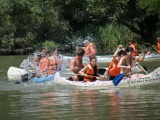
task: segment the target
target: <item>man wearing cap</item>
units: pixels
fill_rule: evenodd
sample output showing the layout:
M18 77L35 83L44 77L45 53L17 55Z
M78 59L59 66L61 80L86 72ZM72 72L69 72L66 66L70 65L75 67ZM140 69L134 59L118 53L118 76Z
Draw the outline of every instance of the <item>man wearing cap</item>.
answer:
M83 40L84 47L83 48L85 51L85 56L90 57L96 57L97 49L95 45L92 43L88 41L90 40L85 40L84 42Z

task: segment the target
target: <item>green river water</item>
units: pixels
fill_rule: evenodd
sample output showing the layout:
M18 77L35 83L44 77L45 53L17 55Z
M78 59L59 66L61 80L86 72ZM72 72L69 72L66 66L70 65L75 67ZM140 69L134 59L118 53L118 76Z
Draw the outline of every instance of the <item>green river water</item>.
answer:
M46 120L159 120L160 118L160 83L156 84L147 85L130 88L117 89L105 90L106 89L100 90L82 90L67 88L63 86L50 84L51 83L35 84L14 84L15 81L8 81L7 75L7 71L10 66L20 67L19 66L23 59L28 56L0 56L1 61L0 64L0 120L41 120L39 119ZM149 72L160 66L160 59L149 59L151 60L146 60L140 65L146 65ZM100 65L104 67L108 67L108 63L101 63Z

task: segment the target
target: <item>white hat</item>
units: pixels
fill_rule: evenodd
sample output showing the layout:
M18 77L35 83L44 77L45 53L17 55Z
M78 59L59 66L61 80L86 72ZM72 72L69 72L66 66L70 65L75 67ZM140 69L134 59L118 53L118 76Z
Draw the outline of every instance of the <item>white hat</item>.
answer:
M90 41L87 40L83 41L84 44L88 44L89 42Z

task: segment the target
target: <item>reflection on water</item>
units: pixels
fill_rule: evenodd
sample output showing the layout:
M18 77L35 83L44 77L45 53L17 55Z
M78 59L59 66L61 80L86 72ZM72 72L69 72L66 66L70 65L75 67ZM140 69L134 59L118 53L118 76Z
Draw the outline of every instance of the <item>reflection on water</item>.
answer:
M122 89L102 90L84 90L68 89L58 86L51 84L39 84L17 85L10 82L1 81L0 84L4 86L1 89L0 96L1 100L0 105L0 117L7 120L12 118L15 119L34 119L34 120L42 118L47 120L51 119L62 120L80 120L84 119L103 120L105 119L110 120L122 120L126 119L128 120L147 119L151 119L153 118L158 120L160 116L159 114L160 110L160 94L158 94L160 91L160 84L154 85L150 85L139 87ZM6 87L10 85L10 88Z

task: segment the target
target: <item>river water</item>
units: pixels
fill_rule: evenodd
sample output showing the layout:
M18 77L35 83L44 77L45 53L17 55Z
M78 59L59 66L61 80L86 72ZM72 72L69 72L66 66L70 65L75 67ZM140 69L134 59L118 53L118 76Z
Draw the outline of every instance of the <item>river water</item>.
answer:
M50 82L43 83L37 84L39 83L14 84L15 81L8 81L7 75L7 71L10 66L20 67L19 66L23 59L28 56L0 56L2 62L0 64L0 120L37 120L41 119L46 120L104 120L159 120L160 118L160 83L156 84L147 85L130 88L117 89L117 88L109 90L80 90L71 88L67 88L63 86L53 84ZM149 72L156 68L160 66L159 59L151 59L144 62L140 64L147 66ZM101 63L101 66L108 66L108 63Z

